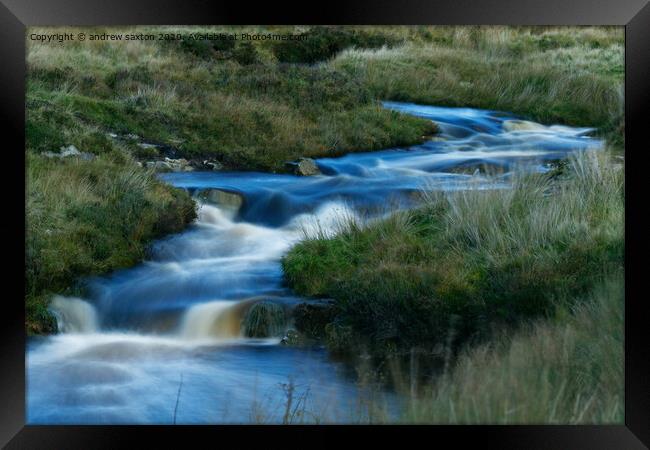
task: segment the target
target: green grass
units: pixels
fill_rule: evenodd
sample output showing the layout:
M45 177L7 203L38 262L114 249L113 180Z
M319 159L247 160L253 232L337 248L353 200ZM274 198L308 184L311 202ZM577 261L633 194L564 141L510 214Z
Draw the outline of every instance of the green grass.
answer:
M551 320L542 321L513 335L503 334L487 344L464 352L449 371L432 383L425 386L419 394L410 400L402 412L399 422L409 423L464 424L621 424L624 420L624 292L622 275L615 275L599 285L574 307L560 309ZM398 384L405 393L409 384L405 377L399 376Z
M98 274L133 265L145 256L146 246L152 239L168 233L179 231L195 218L194 203L185 192L172 188L156 180L153 173L140 169L120 153L108 153L93 161L71 160L50 160L28 153L27 163L26 270L26 323L29 334L55 331L55 324L47 309L50 295L72 291L78 278L85 275Z
M508 327L553 314L557 305L572 301L610 273L619 270L623 263L623 172L609 161L609 153L585 155L573 159L565 174L554 179L546 175L519 176L510 190L474 190L444 194L431 194L423 207L413 211L395 213L387 219L363 225L351 222L336 237L312 236L295 246L282 261L288 283L300 294L335 298L339 313L328 328L330 349L353 353L362 344L381 354L445 342L453 332L455 348L472 339L484 339L496 327Z
M188 158L216 158L230 169L277 171L285 170L285 162L299 157L336 156L352 151L371 150L422 142L423 136L435 133L435 126L429 121L384 110L360 79L322 64L283 64L274 59L273 52L247 42L238 43L231 49L214 49L215 43L228 41L180 41L126 42L118 44L85 41L61 45L31 44L28 53L28 99L27 137L33 150L56 150L58 126L65 133L84 124L105 133L136 134L146 140L177 148L178 155ZM116 30L122 32L141 32L148 27ZM101 32L105 29L84 29L88 34ZM126 149L137 153L135 145ZM93 150L88 144L80 150ZM186 36L192 29L181 30Z

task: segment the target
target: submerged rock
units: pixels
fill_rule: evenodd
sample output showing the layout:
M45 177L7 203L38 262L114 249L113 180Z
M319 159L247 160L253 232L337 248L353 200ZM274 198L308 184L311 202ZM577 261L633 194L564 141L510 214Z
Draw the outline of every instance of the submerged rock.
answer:
M547 127L538 123L533 122L524 120L507 120L503 122L503 130L508 132L513 131L539 131L546 130Z
M239 210L244 203L244 198L241 194L229 191L213 188L200 190L196 195L196 197L204 202Z
M313 159L309 158L300 158L299 160L291 162L287 162L286 166L292 173L296 175L307 176L317 175L322 174L320 170Z

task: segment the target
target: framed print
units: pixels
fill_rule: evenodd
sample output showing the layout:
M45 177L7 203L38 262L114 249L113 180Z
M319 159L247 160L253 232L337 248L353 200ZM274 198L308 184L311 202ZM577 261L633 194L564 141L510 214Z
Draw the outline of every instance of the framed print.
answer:
M650 7L642 2L434 2L332 4L310 12L268 4L260 7L165 1L132 3L5 1L0 10L3 63L2 119L11 142L5 153L7 263L2 388L2 443L10 448L120 448L142 438L177 447L191 437L214 440L240 433L260 437L300 430L338 441L349 432L383 435L412 433L491 443L498 448L648 448L648 344L643 335L641 249L636 243L644 229L641 136L648 103Z

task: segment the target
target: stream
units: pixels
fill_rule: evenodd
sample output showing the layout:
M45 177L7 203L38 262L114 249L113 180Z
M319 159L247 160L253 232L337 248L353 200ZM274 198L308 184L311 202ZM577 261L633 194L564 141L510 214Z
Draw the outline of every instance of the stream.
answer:
M364 399L373 394L356 382L354 369L330 356L322 346L295 347L283 344L280 338L245 338L239 325L247 309L260 300L273 301L288 309L302 300L283 284L281 257L306 235L333 235L346 220L375 220L397 208L414 207L422 190L494 189L508 187L511 172L519 167L544 172L551 161L566 157L569 152L601 148L602 141L589 136L593 129L540 125L503 112L385 102L384 107L436 121L441 133L422 145L315 160L323 175L307 177L253 172L181 172L160 174L160 178L199 197L198 219L183 232L153 243L149 259L133 268L86 280L87 298L54 297L51 305L59 325L60 334L29 339L26 358L28 424L158 424L281 423L287 419L287 398L291 398L290 419L297 422L342 423L363 422L367 417ZM382 396L389 414L399 414L400 397L394 392L383 391ZM211 201L201 193L216 192Z

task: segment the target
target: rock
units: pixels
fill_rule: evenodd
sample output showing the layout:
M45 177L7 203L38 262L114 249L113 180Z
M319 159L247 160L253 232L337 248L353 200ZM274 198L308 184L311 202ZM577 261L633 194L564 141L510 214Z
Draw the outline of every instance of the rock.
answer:
M318 175L322 173L313 159L309 158L301 158L297 161L291 162L286 163L286 167L292 171L295 175L308 176Z
M547 127L538 123L533 122L524 120L505 120L502 126L503 130L508 132L515 131L540 131L547 130Z
M60 148L61 152L60 153L60 157L77 156L81 154L81 153L74 145L70 145L67 147L63 146Z
M69 147L62 146L59 153L49 152L43 152L42 155L49 158L59 158L61 159L69 157L78 157L83 160L91 160L95 158L94 154L86 152L81 152L73 145L67 146Z
M174 159L166 157L165 156L164 160L167 164L168 163L172 171L178 172L182 171L186 171L185 169L189 167L189 169L188 171L193 169L189 166L189 162L185 159L184 158Z
M149 161L145 163L145 167L149 169L152 169L160 171L171 171L172 167L168 162L164 161Z
M196 195L197 198L204 202L226 207L235 210L239 210L244 203L244 198L240 193L211 188L199 191Z
M301 303L294 308L292 312L296 328L299 332L304 333L307 337L319 339L325 337L325 327L334 320L337 314L337 310L333 300L325 300L321 301L313 301Z
M148 168L156 170L167 171L181 172L182 171L192 171L195 169L190 166L188 161L182 158L178 159L174 159L166 157L164 160L150 161L146 162L145 165Z
M301 343L301 339L299 334L296 330L290 329L285 333L285 335L281 340L281 344L284 345L297 345Z
M174 159L166 157L165 156L164 160L169 163L172 164L177 164L181 166L184 166L188 164L188 161L185 159L184 158Z
M223 166L219 161L215 160L204 160L203 163L204 168L209 170L218 171L223 169Z

